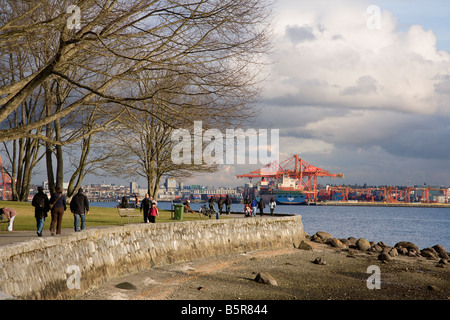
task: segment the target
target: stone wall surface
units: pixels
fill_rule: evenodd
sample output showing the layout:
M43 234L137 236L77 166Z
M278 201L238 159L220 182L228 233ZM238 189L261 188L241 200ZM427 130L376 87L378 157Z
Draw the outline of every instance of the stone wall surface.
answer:
M109 279L157 266L223 254L261 249L288 247L298 243L306 237L300 216L289 217L233 219L147 224L132 224L123 226L91 229L66 236L40 238L0 248L0 292L19 299L68 299L93 286Z

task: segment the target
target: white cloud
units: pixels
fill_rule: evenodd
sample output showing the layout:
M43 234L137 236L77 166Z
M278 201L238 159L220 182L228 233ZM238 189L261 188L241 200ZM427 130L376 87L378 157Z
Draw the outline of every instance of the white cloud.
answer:
M448 143L450 135L450 53L436 49L438 39L432 30L425 30L419 22L406 28L398 26L396 14L381 8L380 29L371 30L367 24L369 2L352 0L334 1L284 1L280 2L277 25L276 53L270 79L266 84L264 92L265 103L264 116L263 123L280 128L280 147L282 155L307 154L310 159L328 159L326 165L332 168L336 162L342 165L342 171L354 172L350 163L359 158L369 158L374 168L385 170L390 173L384 176L379 172L378 177L389 176L392 181L397 174L400 183L405 183L404 174L413 168L402 167L402 163L415 163L414 174L418 174L422 165L421 180L432 174L425 159L434 159L436 166L435 170L448 171L448 166L443 166L450 158ZM370 166L366 163L358 173L364 176ZM439 175L433 175L442 185ZM338 151L345 148L345 154Z
M335 105L343 108L364 109L383 109L426 114L430 114L440 111L442 103L441 91L435 91L450 72L450 55L446 52L436 50L436 38L431 30L425 30L419 25L414 25L406 32L397 32L395 15L387 11L381 11L381 30L370 30L366 25L366 6L360 1L326 1L327 6L323 6L324 1L319 1L316 7L310 2L301 1L297 6L297 12L289 8L289 13L281 13L286 17L279 25L279 37L277 41L277 53L271 79L266 85L265 98L274 100L289 97L292 103L298 106L310 104L321 105Z

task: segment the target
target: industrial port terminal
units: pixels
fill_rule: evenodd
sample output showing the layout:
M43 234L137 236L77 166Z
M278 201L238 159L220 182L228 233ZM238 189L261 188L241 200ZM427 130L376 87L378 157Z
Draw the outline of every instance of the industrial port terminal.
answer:
M345 176L341 173L330 173L329 171L310 164L298 155L295 155L281 162L275 161L261 168L245 174L237 175L237 178L246 178L251 180L245 186L232 188L226 187L215 188L198 185L185 186L181 183L177 186L175 179L167 178L165 184L161 186L158 195L158 201L169 201L180 202L188 199L194 202L206 202L211 196L218 198L231 197L234 203L241 203L247 196L258 200L263 199L266 204L273 198L279 205L349 205L382 206L433 206L444 207L449 206L450 188L423 185L419 186L348 186L336 184L323 185L318 183L318 178L331 178L337 180ZM82 186L91 201L116 201L123 196L132 197L136 196L141 199L145 196L146 188L139 188L135 182L131 182L129 187L123 186L96 184ZM11 179L3 167L0 159L1 178L0 183L0 199L7 200L11 198ZM31 198L34 190L30 190Z

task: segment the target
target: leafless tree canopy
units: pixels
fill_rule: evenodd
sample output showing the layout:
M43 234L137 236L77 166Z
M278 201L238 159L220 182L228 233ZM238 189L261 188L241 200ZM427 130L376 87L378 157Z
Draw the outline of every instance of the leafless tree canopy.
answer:
M189 127L196 120L202 120L205 127L219 128L240 124L249 119L259 92L260 72L264 66L262 57L270 48L271 31L270 26L271 4L266 0L0 0L0 139L6 149L13 142L27 141L34 160L27 173L43 155L38 154L39 147L44 144L49 184L53 185L53 154L57 160L57 184L63 182L62 163L64 146L76 143L82 147L83 155L73 171L71 182L76 187L90 168L88 154L95 134L102 131L118 133L138 129L148 133L140 138L146 153L156 153L146 159L135 153L135 161L150 161L152 165L143 166L149 183L158 185L158 180L164 172L189 174L184 168L174 166L166 160L170 144L164 143L172 128ZM110 148L105 148L105 154L97 154L94 161L104 160L114 154ZM15 151L7 150L10 158L15 160ZM189 170L212 170L212 168L189 168ZM133 126L134 119L139 119L139 126Z
M208 105L191 105L192 108L207 108L213 100L220 106L229 103L237 107L247 104L255 99L258 70L261 66L259 56L269 48L269 5L263 0L199 0L195 1L145 0L82 0L75 3L80 9L80 29L71 28L74 13L65 11L74 1L48 0L39 1L17 0L0 0L0 73L2 81L0 92L0 123L4 120L25 101L26 97L50 79L59 79L73 86L73 98L62 107L35 121L12 128L1 128L0 141L39 135L35 130L56 119L64 117L86 105L95 106L112 118L127 109L137 109L152 112L134 102L150 102L160 98L159 92L171 92L179 88L171 86L171 81L161 81L161 77L168 80L181 76L189 82L183 95L190 96L209 96ZM154 80L167 85L147 88L143 94L138 88L144 77L147 82ZM19 52L27 68L19 74L15 67ZM57 144L62 142L40 135L44 140ZM168 103L164 108L171 108Z

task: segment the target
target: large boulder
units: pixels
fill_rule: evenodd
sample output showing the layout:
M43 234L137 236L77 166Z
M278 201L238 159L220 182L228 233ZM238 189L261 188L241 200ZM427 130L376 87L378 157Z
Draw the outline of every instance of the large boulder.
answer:
M449 257L447 253L445 248L442 245L438 244L432 247L437 253L440 258L447 260L449 259Z
M419 252L424 257L425 257L429 259L439 260L439 257L437 252L432 248L425 248Z
M391 257L388 252L384 251L382 252L378 255L378 259L382 261L390 261L391 259Z
M363 238L361 238L356 241L356 246L359 250L364 251L366 251L370 249L371 247L370 242Z
M329 239L333 238L334 237L330 234L326 232L322 231L317 231L316 234L313 235L311 239L316 242L323 243L324 243Z
M398 256L398 252L396 248L391 248L388 252L391 257L395 257Z
M355 246L356 248L356 243L357 239L354 237L348 237L348 245L351 246Z
M333 238L331 238L326 240L326 244L327 244L333 247L340 248L347 248L348 246L343 244L339 239Z
M413 250L417 253L420 252L420 248L419 250L418 246L411 242L407 241L402 241L400 242L396 243L394 247L398 249L399 248L404 248L408 250L408 252Z
M298 246L298 249L305 250L313 250L313 247L307 242L303 240L302 240Z

